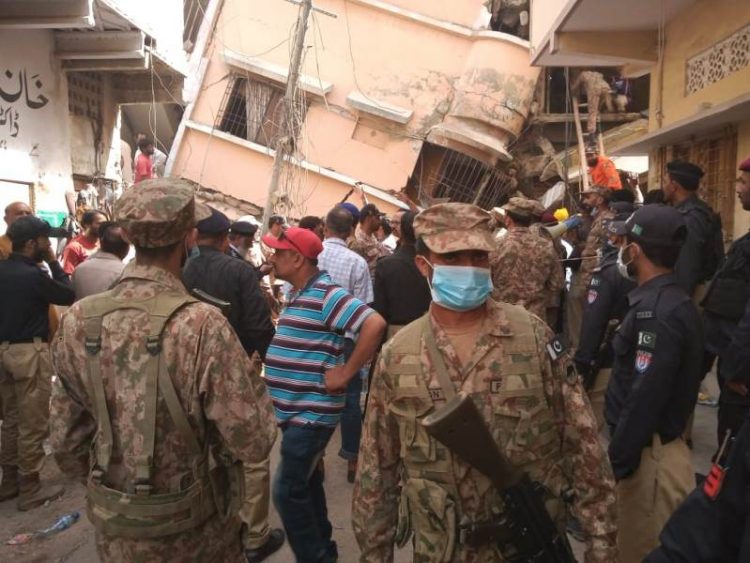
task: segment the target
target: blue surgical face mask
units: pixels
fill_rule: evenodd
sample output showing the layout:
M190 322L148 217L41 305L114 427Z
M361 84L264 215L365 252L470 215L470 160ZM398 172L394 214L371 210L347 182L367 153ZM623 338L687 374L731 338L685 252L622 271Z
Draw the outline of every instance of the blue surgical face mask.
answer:
M428 262L434 271L430 285L433 301L444 308L459 312L464 312L476 309L483 305L489 297L493 289L489 268L484 268L465 266L433 265Z

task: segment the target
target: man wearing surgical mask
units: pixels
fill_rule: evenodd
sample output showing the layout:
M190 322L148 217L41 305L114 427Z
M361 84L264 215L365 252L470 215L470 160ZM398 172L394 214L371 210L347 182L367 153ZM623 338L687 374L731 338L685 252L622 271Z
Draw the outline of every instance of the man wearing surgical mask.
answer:
M690 297L678 284L674 271L687 232L682 213L671 207L655 204L642 207L627 220L612 223L609 231L621 239L616 265L621 275L636 282L639 286L628 294L629 309L613 339L614 362L606 396L605 417L610 433L609 457L616 480L619 519L618 546L622 563L639 562L658 544L658 534L670 516L695 485L691 456L683 437L696 400L702 375L703 337L701 318Z
M488 253L496 248L488 213L473 204L449 203L432 206L415 217L416 265L429 283L433 301L427 314L403 328L383 348L373 380L364 425L353 502L353 527L362 552L360 562L392 561L394 544L405 545L414 533L414 560L436 561L501 560L495 537L491 534L458 534L462 522L492 529L502 527L497 517L503 509L489 480L426 433L420 420L445 405L448 398L462 391L472 397L494 439L509 461L551 491L550 513L560 527L565 521L565 505L560 492L569 491L587 543L587 561L617 561L613 479L597 437L596 423L568 351L541 320L519 306L493 301Z

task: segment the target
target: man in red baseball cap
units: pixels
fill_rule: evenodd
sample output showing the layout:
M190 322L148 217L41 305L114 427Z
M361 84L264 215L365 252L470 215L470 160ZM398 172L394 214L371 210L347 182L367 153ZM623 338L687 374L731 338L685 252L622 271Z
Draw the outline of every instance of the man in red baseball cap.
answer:
M364 303L333 282L329 275L318 268L317 259L324 247L315 232L300 228L287 228L277 237L265 235L262 241L275 252L268 258L277 277L293 285L288 305L280 315L277 330L265 357L266 384L275 407L279 425L282 431L281 462L273 483L273 499L287 534L289 543L298 561L335 561L338 555L327 512L322 472L318 463L343 412L348 383L374 354L381 340L386 324L382 317ZM357 335L355 348L345 362L343 353L346 332Z

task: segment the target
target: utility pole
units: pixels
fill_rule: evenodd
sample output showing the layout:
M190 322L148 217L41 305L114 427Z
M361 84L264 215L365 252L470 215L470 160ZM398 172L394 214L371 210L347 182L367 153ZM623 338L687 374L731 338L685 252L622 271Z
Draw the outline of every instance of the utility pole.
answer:
M273 209L277 196L282 168L285 162L292 153L296 133L293 129L291 120L294 111L293 107L297 92L298 81L304 48L305 36L307 31L309 15L312 9L312 0L300 0L300 8L297 21L292 54L285 94L281 111L280 119L282 127L282 133L276 142L274 164L263 215L262 234L266 233L268 229L268 221L273 213Z

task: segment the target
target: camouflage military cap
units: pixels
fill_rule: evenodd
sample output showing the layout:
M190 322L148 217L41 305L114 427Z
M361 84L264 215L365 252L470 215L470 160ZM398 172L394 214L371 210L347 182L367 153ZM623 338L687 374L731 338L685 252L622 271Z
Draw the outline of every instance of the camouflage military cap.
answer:
M512 197L502 208L509 212L524 217L541 217L544 212L544 208L541 203L535 200L518 197Z
M198 222L211 216L210 208L195 200L195 190L192 184L183 180L171 178L161 178L141 182L125 191L115 204L114 213L115 219L122 227L130 240L136 247L149 248L163 247L175 243Z
M421 212L415 217L413 226L417 238L421 238L431 251L441 254L465 250L481 250L489 252L495 250L496 246L490 228L490 214L476 205L461 203L443 203L431 207Z

